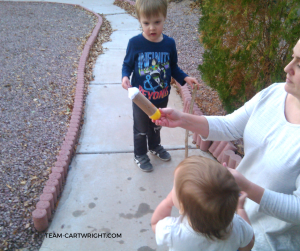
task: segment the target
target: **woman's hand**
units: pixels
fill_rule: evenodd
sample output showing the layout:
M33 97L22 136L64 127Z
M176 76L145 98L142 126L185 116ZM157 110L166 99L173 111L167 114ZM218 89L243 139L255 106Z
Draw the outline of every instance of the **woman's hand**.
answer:
M151 120L157 125L164 126L172 128L180 126L181 122L181 113L180 111L169 108L159 108L159 109L161 113L161 118L157 120Z
M153 120L151 121L157 125L164 126L172 128L176 127L180 127L187 130L197 133L201 135L205 138L207 138L209 133L209 127L207 119L203 116L199 116L182 112L174 109L168 108L164 108L160 109L161 114L161 118L157 120Z
M234 177L237 184L240 188L240 189L248 194L248 198L257 203L260 204L261 199L263 195L265 189L264 188L257 185L245 178L240 172L235 169L234 169L227 167L227 165L224 161L223 166L225 166L229 170Z
M236 181L236 182L242 191L247 191L249 189L251 182L247 179L239 172L235 169L229 168L225 162L224 161L223 166L227 167L228 170L229 170L234 177Z

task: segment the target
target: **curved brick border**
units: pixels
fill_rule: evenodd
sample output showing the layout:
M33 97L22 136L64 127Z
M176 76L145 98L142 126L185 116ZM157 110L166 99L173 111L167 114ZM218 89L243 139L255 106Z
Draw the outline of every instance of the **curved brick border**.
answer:
M199 135L195 133L193 135L193 143L197 145L201 150L206 152L208 151L221 163L226 162L228 166L232 168L236 168L240 162L242 158L235 153L237 149L231 142L225 141L203 141ZM176 86L180 94L183 101L183 112L188 113L190 105L191 99L191 94L189 89L187 85L181 86L176 80ZM194 103L193 110L193 114L200 116L203 114L198 106Z
M78 6L85 10L94 14L98 18L98 22L84 47L81 57L80 57L77 74L77 81L73 109L67 133L66 134L56 161L48 180L43 190L43 194L39 196L41 200L37 203L36 208L32 213L32 215L34 226L38 231L45 231L48 227L49 221L51 217L52 210L54 210L57 200L61 193L67 175L68 169L75 147L79 134L80 125L83 112L84 90L84 75L85 65L89 56L89 53L96 39L102 24L102 19L100 15L82 6L74 4L64 4L67 5Z

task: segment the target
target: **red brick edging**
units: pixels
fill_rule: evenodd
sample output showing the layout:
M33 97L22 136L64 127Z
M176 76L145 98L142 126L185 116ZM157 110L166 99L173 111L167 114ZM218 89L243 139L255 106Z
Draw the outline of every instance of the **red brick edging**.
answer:
M199 135L195 133L193 135L193 141L201 150L206 152L209 151L217 160L217 161L221 163L226 162L228 166L232 168L236 168L240 162L242 158L234 152L238 150L231 142L225 141L203 141ZM184 107L182 111L188 114L191 100L191 94L189 89L187 85L182 86L176 81L176 85L182 98ZM198 106L194 103L193 110L193 114L201 116L203 114Z
M89 56L89 53L96 39L102 24L102 19L100 15L82 6L74 4L66 4L68 5L79 6L89 12L93 13L98 18L98 22L84 47L82 54L79 61L77 75L77 81L73 109L67 133L66 134L56 161L48 180L43 190L43 194L39 196L41 200L37 203L36 208L32 213L33 223L37 231L45 231L48 227L52 212L55 208L55 204L62 191L65 180L68 172L68 168L74 151L76 142L78 138L80 125L83 112L84 88L84 72L86 63Z

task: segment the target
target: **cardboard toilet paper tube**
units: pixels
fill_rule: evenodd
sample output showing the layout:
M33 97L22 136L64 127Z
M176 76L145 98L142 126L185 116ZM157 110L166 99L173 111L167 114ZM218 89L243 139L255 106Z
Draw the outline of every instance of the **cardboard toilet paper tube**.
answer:
M133 99L133 102L148 115L151 119L156 120L160 118L161 116L159 109L158 109L141 93L139 91Z

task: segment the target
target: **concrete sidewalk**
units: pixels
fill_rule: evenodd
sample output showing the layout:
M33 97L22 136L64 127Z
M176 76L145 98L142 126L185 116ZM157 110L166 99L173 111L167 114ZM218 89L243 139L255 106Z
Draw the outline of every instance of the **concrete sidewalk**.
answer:
M173 129L163 128L161 133L162 137L162 144L172 154L172 161L164 162L148 154L155 169L152 173L143 173L135 164L133 160L133 129L131 101L127 98L127 91L121 87L121 68L129 38L141 32L138 21L129 15L122 9L112 4L115 0L62 0L57 2L78 4L100 14L104 14L110 23L114 31L111 37L112 41L102 45L107 50L98 59L94 70L95 80L90 83L90 89L86 102L84 124L81 134L76 154L73 158L61 198L47 233L63 234L63 238L45 238L41 250L62 250L66 251L85 250L167 250L167 248L157 247L154 234L151 229L150 222L153 211L160 202L171 190L173 181L173 172L178 163L184 159L185 130L179 128ZM179 96L173 88L170 97L169 106L177 109L182 110L182 102ZM73 234L82 234L89 233L102 234L102 238L82 238ZM204 155L210 158L210 155L197 149L189 150L189 155ZM108 233L117 238L103 238ZM178 215L177 209L173 209L172 215ZM191 143L192 140L190 136L189 145L195 148Z

